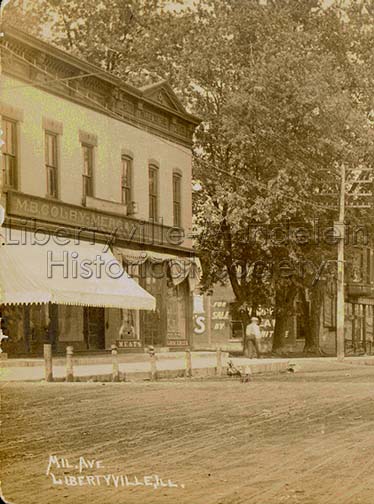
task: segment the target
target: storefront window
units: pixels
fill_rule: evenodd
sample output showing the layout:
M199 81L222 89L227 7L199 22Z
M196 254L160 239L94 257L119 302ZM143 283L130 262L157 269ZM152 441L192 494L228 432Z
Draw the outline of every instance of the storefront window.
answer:
M135 310L123 309L121 312L121 326L119 331L119 335L120 339L140 339L139 328L139 311ZM123 261L122 265L127 274L138 283L140 274L139 270L140 266L137 262L127 262Z
M345 339L348 340L352 340L352 331L353 311L353 305L350 303L345 303L345 327L344 325L345 333Z
M120 339L137 339L138 337L137 333L136 310L123 309L122 312L122 322L119 334Z
M184 283L175 286L169 284L167 291L167 340L186 340L186 300Z
M0 315L2 319L1 324L2 329L4 334L10 337L6 344L8 350L8 347L11 351L13 347L19 350L26 350L24 343L23 311L23 306L3 306L1 309Z
M83 308L83 330L84 338L87 349L92 350L99 350L105 348L105 309L101 307L95 307L89 306Z
M366 305L365 315L366 323L366 340L369 341L373 341L373 318L374 314L373 313L373 309L374 307L371 305Z
M83 308L78 306L68 305L59 305L59 341L64 342L83 342L84 339L83 334Z
M245 331L244 324L240 312L239 308L241 304L237 302L233 302L229 304L229 308L231 324L231 339L243 339Z
M6 350L10 355L15 354L40 354L43 349L43 344L47 341L48 305L28 305L20 306L4 306L0 309L2 320L2 328L4 332L9 338L6 343Z
M140 283L156 300L156 309L154 312L150 311L141 311L140 318L141 316L140 332L145 345L166 346L185 346L188 339L187 328L189 317L192 319L192 313L189 315L189 288L187 279L178 285L174 285L170 273L168 261L150 260L141 265Z
M165 324L166 320L165 305L165 300L166 276L167 272L166 267L166 262L162 261L156 261L148 260L140 266L140 285L147 290L156 300L156 307L155 311L141 311L141 332L145 345L162 346L166 345L165 336Z

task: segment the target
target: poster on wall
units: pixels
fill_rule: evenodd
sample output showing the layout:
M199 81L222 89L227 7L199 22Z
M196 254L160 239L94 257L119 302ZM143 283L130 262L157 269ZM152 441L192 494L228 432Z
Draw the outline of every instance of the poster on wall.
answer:
M275 320L273 317L273 310L270 308L261 308L256 312L260 319L260 324L261 337L259 345L262 352L270 352L272 348L272 343L274 334L275 324Z

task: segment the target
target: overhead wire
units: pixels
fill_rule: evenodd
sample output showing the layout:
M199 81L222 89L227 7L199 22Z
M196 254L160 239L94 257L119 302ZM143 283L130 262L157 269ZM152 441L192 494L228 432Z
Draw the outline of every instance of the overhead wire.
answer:
M90 74L85 74L78 76L73 76L70 78L60 78L56 79L53 75L44 69L13 51L8 47L4 45L1 45L1 50L5 49L15 57L24 61L25 61L39 71L52 78L48 81L41 82L39 81L34 81L24 86L32 86L44 88L42 87L46 84L61 83L70 91L74 90L74 93L87 100L95 106L114 118L122 121L126 121L126 117L101 104L101 103L84 93L70 87L67 81L74 79L82 78L90 76L104 74L104 71L100 72L93 72ZM238 180L243 183L250 184L255 187L260 187L264 190L269 191L268 187L259 181L254 181L240 177L223 169L219 168L211 162L200 158L199 160L208 165L213 170ZM315 208L324 209L331 209L332 207L315 203L300 199L293 195L288 194L280 188L282 197L296 201L304 205L307 204ZM305 165L309 165L305 158L300 158L297 153L293 153L297 160ZM186 150L174 145L174 147L184 154L189 156ZM285 147L282 143L279 138L276 140L283 150ZM171 144L160 137L159 140L169 146ZM277 136L274 132L272 136L277 137ZM329 166L328 170L333 170ZM313 171L315 168L313 165L312 167ZM5 87L5 90L10 89ZM140 127L135 125L135 127Z
M54 77L48 81L40 82L42 81L32 81L28 84L20 86L15 86L3 87L4 90L20 87L38 86L42 87L46 84L63 83L64 85L66 81L98 75L105 75L105 70L96 72L64 78L56 78ZM74 90L75 93L80 95L89 100L96 105L101 108L107 113L109 113L123 121L125 117L108 108L84 94L75 89ZM35 68L52 77L52 75L44 69L19 55L8 47L0 44L1 48L11 52L16 57L24 61L26 61ZM281 138L274 132L270 135L275 138L276 138L281 148L285 151L285 147ZM306 158L298 158L301 159L303 164L308 164ZM306 155L310 156L310 151L305 151ZM263 105L261 106L267 110L269 110L269 108ZM299 144L298 149L305 150ZM296 158L299 156L295 153L293 153ZM69 90L73 89L69 86L67 86ZM269 130L266 135L269 135ZM181 148L180 150L185 153Z

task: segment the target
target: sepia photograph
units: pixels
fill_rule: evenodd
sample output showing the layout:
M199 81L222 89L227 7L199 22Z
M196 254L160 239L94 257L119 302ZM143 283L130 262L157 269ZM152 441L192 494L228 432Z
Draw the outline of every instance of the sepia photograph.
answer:
M355 504L374 504L374 320L374 0L0 0L0 504Z

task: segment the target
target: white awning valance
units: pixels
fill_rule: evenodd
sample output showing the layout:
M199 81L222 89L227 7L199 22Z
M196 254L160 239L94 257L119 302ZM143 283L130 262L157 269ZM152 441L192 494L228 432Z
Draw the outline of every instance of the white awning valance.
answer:
M157 262L168 261L173 259L177 259L178 257L174 255L152 251L142 250L137 250L121 248L114 248L113 252L116 257L122 256L123 261L129 264L138 265L142 264L149 260Z
M155 310L155 298L138 285L123 269L122 265L115 258L107 246L80 241L78 245L72 240L65 238L56 239L54 235L36 235L32 232L18 231L12 229L4 245L0 247L0 304L16 304L49 303L150 310Z

